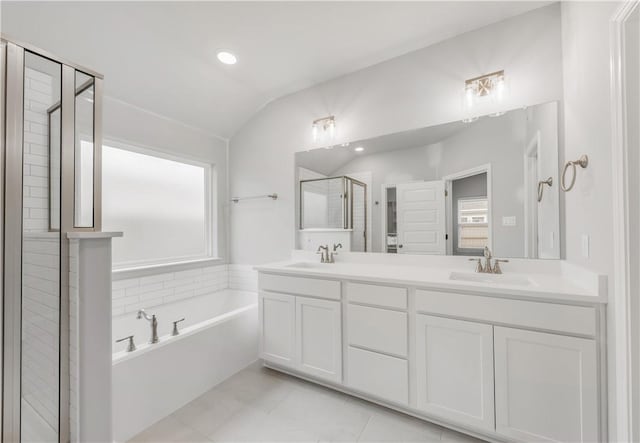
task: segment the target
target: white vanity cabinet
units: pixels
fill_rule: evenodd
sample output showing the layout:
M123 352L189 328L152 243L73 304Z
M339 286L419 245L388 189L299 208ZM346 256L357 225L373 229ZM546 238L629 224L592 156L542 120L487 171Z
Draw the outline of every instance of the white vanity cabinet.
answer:
M598 442L598 370L595 340L502 327L495 327L495 366L496 432L520 441L583 442Z
M260 337L261 353L263 358L283 366L295 368L295 339L296 335L295 314L296 308L294 296L262 291L259 298L259 311L261 332Z
M606 442L606 388L603 359L604 353L605 304L562 297L556 295L514 290L514 295L501 288L494 294L485 287L465 289L444 287L430 288L427 283L411 285L378 279L374 281L328 273L333 268L327 267L327 278L260 272L261 354L268 366L326 382L339 389L494 442Z
M338 383L342 381L342 344L341 323L340 282L336 281L265 274L261 274L259 304L261 332L260 347L261 357L266 361L316 377Z
M401 405L409 405L409 389L407 289L403 288L348 282L345 286L347 306L346 317L347 345L346 368L347 366L346 385L354 389Z
M341 326L341 302L303 297L296 297L296 325L295 336L297 343L297 368L301 371L316 377L338 382L342 382L342 349Z
M427 413L493 431L494 425L493 332L492 325L417 314L416 326L417 408Z

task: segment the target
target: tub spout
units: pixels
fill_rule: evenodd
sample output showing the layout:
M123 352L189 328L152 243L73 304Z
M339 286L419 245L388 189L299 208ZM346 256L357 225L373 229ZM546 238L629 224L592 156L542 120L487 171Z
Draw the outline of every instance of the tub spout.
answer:
M151 337L149 343L154 344L159 341L157 331L157 319L155 315L150 315L146 313L144 309L142 309L137 312L137 319L141 319L143 318L150 322L151 328Z

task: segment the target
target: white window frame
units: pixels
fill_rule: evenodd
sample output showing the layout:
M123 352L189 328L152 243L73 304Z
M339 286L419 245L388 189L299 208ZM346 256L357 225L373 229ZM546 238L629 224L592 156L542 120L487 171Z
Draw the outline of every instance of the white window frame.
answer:
M221 262L223 260L218 255L217 225L218 221L218 198L214 187L217 182L216 164L206 162L184 155L177 155L155 148L143 146L125 141L119 141L111 138L105 139L102 144L102 150L106 147L119 149L140 154L173 161L203 168L205 187L204 191L205 223L205 255L199 256L176 258L170 258L162 260L150 260L124 263L112 266L114 280L146 275L147 271L156 272L160 270L167 272L201 266L204 264Z
M473 225L480 226L478 225L486 226L489 231L489 217L490 203L488 197L465 197L458 199L457 210L458 214L454 214L458 221L458 250L473 252L482 251L484 248L478 248L460 247L460 236L462 225L460 221L460 201L474 201L487 200L487 213L486 217L487 221L481 223L469 222L465 223L465 225ZM488 231L487 242L487 246L489 245L490 233Z

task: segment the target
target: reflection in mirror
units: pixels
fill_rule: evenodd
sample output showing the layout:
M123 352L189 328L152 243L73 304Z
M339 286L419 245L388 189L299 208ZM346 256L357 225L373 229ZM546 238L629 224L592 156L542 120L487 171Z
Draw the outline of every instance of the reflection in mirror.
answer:
M406 254L481 255L487 245L496 257L560 258L560 205L558 187L558 103L553 102L510 111L500 116L486 116L472 122L455 122L393 134L333 147L296 153L296 171L300 184L297 208L301 223L297 238L299 249L315 250L320 244L342 243L346 250ZM345 184L350 178L362 184L362 192ZM363 199L361 207L350 202ZM359 226L355 215L358 210L361 215Z
M367 237L367 184L348 176L334 177L318 177L310 171L301 168L299 172L300 182L300 232L311 241L318 240L318 236L327 233L336 244L343 242L350 245L350 250L356 252L367 252Z
M94 227L93 217L94 177L94 78L76 70L75 83L76 92L75 107L75 153L74 157L75 181L75 205L74 226L79 227Z

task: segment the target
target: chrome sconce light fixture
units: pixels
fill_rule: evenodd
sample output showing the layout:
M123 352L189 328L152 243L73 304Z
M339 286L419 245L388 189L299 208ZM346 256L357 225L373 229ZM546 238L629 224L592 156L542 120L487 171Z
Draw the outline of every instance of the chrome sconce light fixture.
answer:
M500 70L492 73L466 80L463 99L463 106L466 117L462 120L465 122L471 122L477 120L478 116L474 114L474 108L482 102L489 101L498 104L502 102L506 95L506 82L504 70ZM498 116L504 114L504 112L493 112L490 116Z
M334 116L329 116L314 120L312 124L312 138L314 143L316 143L327 140L330 141L335 138L335 129L336 125Z

